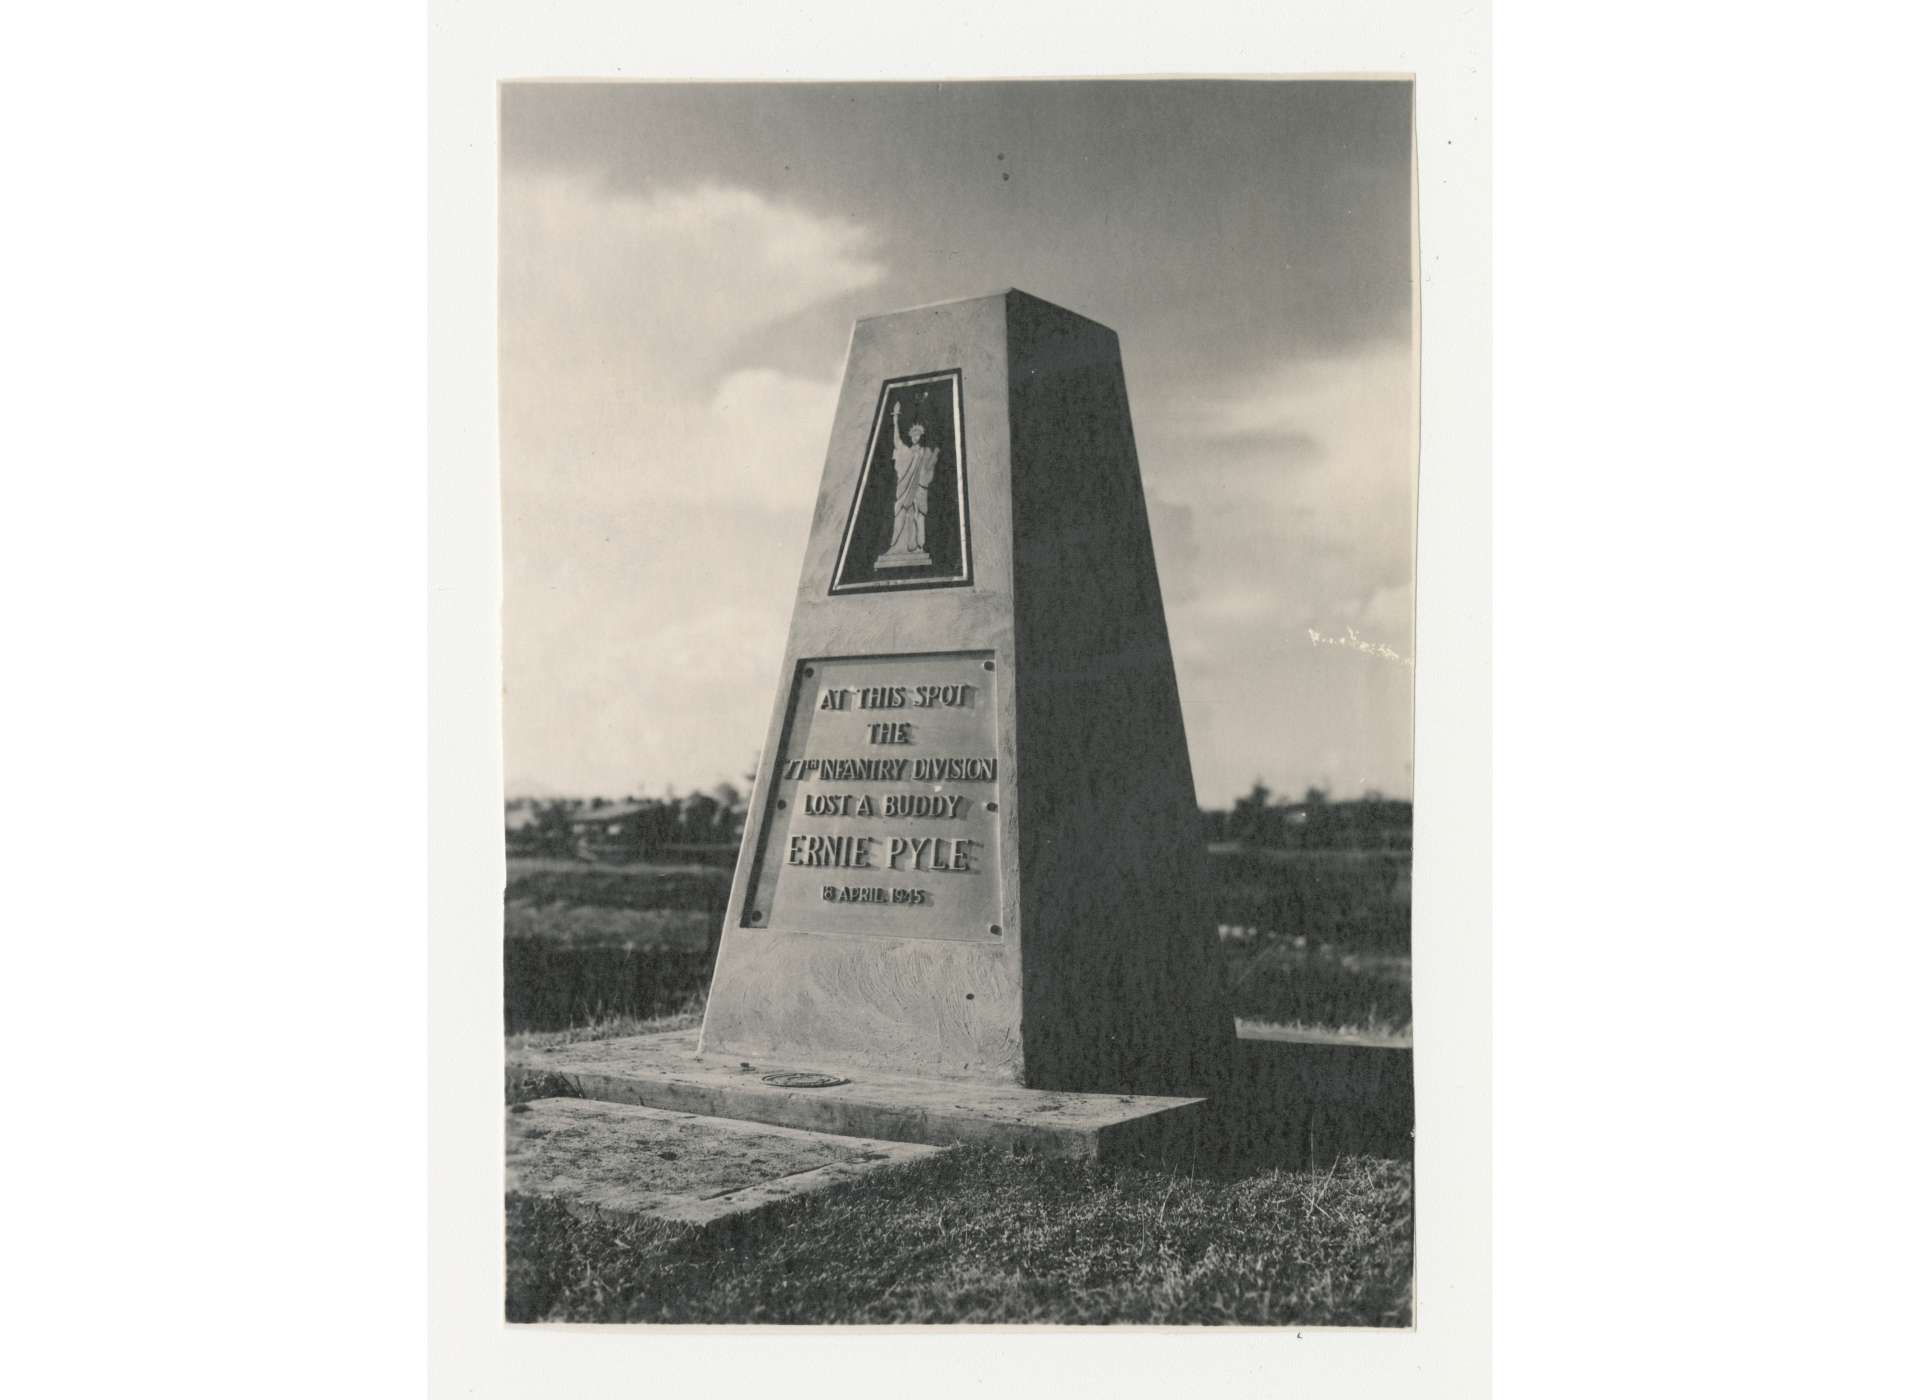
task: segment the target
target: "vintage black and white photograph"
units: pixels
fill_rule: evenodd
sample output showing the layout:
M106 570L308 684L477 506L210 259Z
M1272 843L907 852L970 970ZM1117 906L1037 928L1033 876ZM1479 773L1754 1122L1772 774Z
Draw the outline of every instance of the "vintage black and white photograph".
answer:
M504 761L505 1316L510 1323L1160 1325L1409 1329L1414 1318L1414 578L1420 345L1412 78L1262 78L897 82L508 81L499 87L498 296Z

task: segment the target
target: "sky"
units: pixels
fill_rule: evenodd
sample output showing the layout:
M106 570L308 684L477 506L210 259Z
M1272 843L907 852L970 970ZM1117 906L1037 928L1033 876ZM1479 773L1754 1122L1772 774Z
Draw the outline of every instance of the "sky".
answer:
M501 90L500 331L506 776L508 796L665 794L745 781L764 737L852 323L861 316L1016 287L1109 325L1119 336L1199 800L1220 808L1261 780L1276 794L1412 795L1415 384L1412 302L1412 88L1405 83L1188 81L819 85L515 84Z

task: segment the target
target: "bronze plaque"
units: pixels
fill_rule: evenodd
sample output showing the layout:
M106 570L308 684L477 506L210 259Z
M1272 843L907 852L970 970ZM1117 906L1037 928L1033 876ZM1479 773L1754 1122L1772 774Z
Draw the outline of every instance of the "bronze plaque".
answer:
M781 749L763 780L770 785L741 926L795 932L995 941L1002 937L999 760L992 652L811 659L796 667Z

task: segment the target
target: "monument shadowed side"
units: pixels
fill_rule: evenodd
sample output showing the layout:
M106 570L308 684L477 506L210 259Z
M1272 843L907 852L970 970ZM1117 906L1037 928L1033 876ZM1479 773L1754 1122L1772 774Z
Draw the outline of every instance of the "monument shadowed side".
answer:
M1008 353L1016 652L1021 661L1016 720L1022 754L1020 863L1024 1084L1057 1089L1175 1093L1218 1086L1227 1070L1234 1032L1204 898L1204 846L1116 335L1103 326L1018 292L1008 294Z

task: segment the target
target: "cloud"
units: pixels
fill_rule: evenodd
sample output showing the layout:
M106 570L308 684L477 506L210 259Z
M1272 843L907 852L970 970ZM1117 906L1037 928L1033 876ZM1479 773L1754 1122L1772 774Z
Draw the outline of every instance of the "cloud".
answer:
M790 375L771 369L758 368L734 372L722 380L706 408L707 428L723 490L761 503L806 508L815 500L839 388L834 382Z
M782 321L885 277L872 234L856 223L719 185L629 193L583 173L509 172L502 180L500 314L508 771L577 790L610 790L675 772L737 777L761 731L836 401L838 364L783 364L776 345Z
M1261 772L1280 789L1297 793L1311 782L1348 794L1369 787L1408 792L1411 772L1411 672L1358 650L1311 646L1308 629L1341 636L1349 625L1367 642L1412 656L1412 581L1414 514L1414 407L1411 351L1403 344L1376 344L1345 354L1277 365L1207 393L1171 413L1155 450L1157 519L1184 512L1183 527L1157 551L1185 574L1181 593L1168 592L1169 626L1202 800L1222 802Z
M1156 493L1191 508L1198 550L1200 614L1300 630L1311 624L1327 630L1364 620L1399 628L1385 643L1407 650L1410 609L1394 607L1394 591L1411 586L1414 517L1414 413L1411 351L1403 344L1374 344L1351 354L1277 365L1176 411L1167 452L1177 466L1156 480Z
M652 193L621 192L584 173L509 173L502 185L501 256L502 438L507 490L619 504L638 500L731 501L760 507L805 505L813 496L837 386L831 364L800 371L770 364L769 331L797 313L882 280L887 269L872 256L875 236L855 222L772 201L749 190L712 186Z
M879 282L887 269L872 257L875 235L854 221L772 201L754 191L714 185L655 192L620 191L594 176L564 172L523 172L503 177L501 230L503 341L587 361L616 349L631 350L656 370L699 370L718 352L738 347L752 332L838 295Z
M1394 586L1378 589L1363 610L1358 626L1363 633L1373 636L1411 637L1413 632L1414 610L1413 587L1411 581Z
M1194 511L1192 507L1167 501L1148 487L1144 492L1155 556L1158 579L1163 601L1167 606L1192 599L1196 594L1195 571L1199 553L1194 527Z
M534 776L559 791L618 793L676 778L684 785L738 777L764 732L786 629L790 577L763 589L764 597L743 601L712 585L737 574L755 585L770 581L719 558L715 568L662 578L638 570L643 586L607 595L584 577L578 592L509 602L504 653L509 772Z

